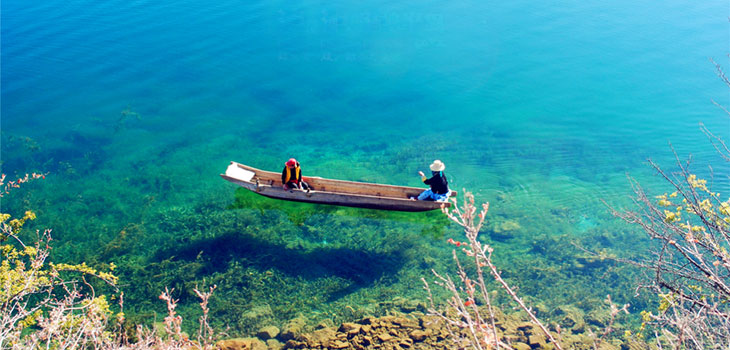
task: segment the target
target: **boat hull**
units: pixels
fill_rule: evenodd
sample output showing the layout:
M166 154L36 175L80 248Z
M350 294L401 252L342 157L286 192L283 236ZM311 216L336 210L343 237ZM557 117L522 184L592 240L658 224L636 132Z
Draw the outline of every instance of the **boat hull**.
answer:
M304 178L315 190L307 191L283 188L280 180L275 179L281 175L264 171L237 163L233 162L226 173L220 176L228 181L239 185L257 194L271 198L299 202L384 210L415 212L429 211L448 207L452 204L448 202L418 201L410 198L418 195L423 189L412 187L385 185L308 177ZM238 176L235 171L231 171L231 167L236 167L232 170L243 169L248 172L254 172L254 176Z

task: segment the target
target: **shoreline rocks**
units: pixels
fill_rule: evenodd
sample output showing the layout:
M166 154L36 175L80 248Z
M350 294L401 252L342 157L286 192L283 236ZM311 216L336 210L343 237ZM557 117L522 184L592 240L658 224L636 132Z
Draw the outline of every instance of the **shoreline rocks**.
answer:
M302 317L293 319L285 326L283 331L279 333L277 328L272 326L262 328L257 334L257 338L239 338L220 341L215 346L221 350L272 350L295 349L332 349L365 350L373 349L386 350L422 349L427 350L442 350L453 349L456 345L449 331L440 318L417 313L376 317L366 317L354 322L346 322L337 327L321 326L311 332L302 332L307 321ZM552 345L547 343L544 335L530 323L520 321L507 317L497 324L499 334L510 334L511 346L515 349L553 349Z
M448 328L442 319L418 312L377 317L365 317L353 322L345 322L337 327L323 321L312 330L307 328L308 320L302 316L290 320L281 331L275 326L262 327L253 338L238 338L219 341L215 347L221 350L269 350L302 349L330 350L335 349L358 350L406 350L410 349L439 350L466 348L468 344L457 344L455 338L469 339L465 329L455 336ZM545 349L555 349L541 329L518 314L510 315L497 313L495 321L497 337L509 343L510 348L520 350ZM595 315L587 316L575 308L565 307L553 310L557 323L557 329L562 329L561 334L551 330L552 336L559 340L565 349L594 349L596 345L595 340L586 330L586 325ZM619 338L601 341L598 350L619 350L625 348Z

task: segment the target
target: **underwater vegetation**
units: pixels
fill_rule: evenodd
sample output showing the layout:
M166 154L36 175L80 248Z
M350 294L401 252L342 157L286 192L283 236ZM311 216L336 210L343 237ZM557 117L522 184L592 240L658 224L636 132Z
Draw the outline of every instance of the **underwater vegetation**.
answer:
M104 269L114 264L125 299L125 313L129 322L153 323L161 321L167 311L155 296L170 287L187 330L195 327L199 306L193 290L218 285L210 300L211 325L232 335L248 335L265 325L280 325L301 314L313 323L350 321L370 315L377 316L426 300L419 278L430 275L432 269L449 270L452 264L446 240L461 234L439 211L420 213L390 212L273 200L223 182L216 175L231 157L220 153L207 160L197 156L199 140L182 135L168 138L164 144L151 146L146 131L158 128L153 118L143 118L128 108L118 117L98 122L105 127L74 130L60 141L30 141L16 135L4 145L3 171L23 166L42 170L49 162L43 158L55 153L46 181L31 184L3 203L3 211L20 212L30 204L39 214L28 229L52 227L54 231L53 259ZM519 282L520 289L544 317L560 305L574 305L587 314L602 304L608 289L619 303L629 298L633 270L609 260L584 256L578 246L605 249L608 255L629 256L642 239L611 216L590 191L576 192L580 186L592 186L563 176L544 184L540 190L521 179L491 175L485 181L499 190L481 190L476 196L492 201L492 209L481 236L501 252L494 258L509 283ZM387 144L375 140L341 150L384 169L380 174L346 166L353 160L310 153L319 169L344 169L338 178L418 185L417 176L403 178L403 164L429 163L434 154L424 154L420 148L406 143ZM205 142L205 151L230 148L233 137ZM432 142L437 152L450 150L448 142L423 135L422 142ZM461 192L461 186L473 183L454 168L453 187ZM266 164L265 152L250 144L251 161ZM584 202L554 201L566 191L579 193ZM68 148L80 149L92 147L96 155L85 157L79 152L64 152ZM332 134L310 135L312 143L325 144ZM367 155L360 147L375 149L378 155ZM311 174L329 175L310 166ZM131 138L139 140L137 148L128 145ZM404 302L392 303L395 294ZM406 170L417 173L417 164ZM61 170L68 163L74 171ZM509 302L497 297L495 303Z
M417 213L363 209L359 208L342 207L327 205L282 201L260 196L243 188L237 188L235 194L235 200L230 209L258 209L262 214L267 210L277 209L285 213L294 224L301 226L307 219L320 215L348 216L352 218L393 221L418 224L428 226L419 233L429 235L436 239L442 238L449 221L438 211L434 211Z

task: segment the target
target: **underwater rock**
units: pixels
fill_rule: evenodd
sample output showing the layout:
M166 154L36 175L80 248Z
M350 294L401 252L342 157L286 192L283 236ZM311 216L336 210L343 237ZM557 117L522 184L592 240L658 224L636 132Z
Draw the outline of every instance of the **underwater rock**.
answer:
M517 231L521 229L521 225L517 221L511 220L505 220L491 225L491 231L490 236L495 239L500 240L505 240L513 238L516 235Z
M266 350L268 349L267 345L260 340L256 338L233 338L235 339L230 339L218 341L215 345L217 349L224 350Z
M604 341L599 345L598 350L619 350L622 348L621 345L613 344L609 342ZM650 348L648 344L644 343L643 342L643 347L640 349L648 349Z
M629 339L627 343L621 346L621 350L639 350L648 349L650 348L648 344L642 340L633 339Z
M266 343L268 350L281 350L284 346L284 344L283 344L276 339L270 339L266 341Z
M611 319L610 309L604 308L602 309L595 309L590 311L585 317L586 322L590 325L600 329L606 328Z
M284 326L279 338L284 341L292 340L293 339L297 339L302 332L307 323L307 319L301 315L291 320Z
M267 304L255 306L250 309L241 315L238 321L238 327L242 329L249 329L250 331L254 331L260 328L261 326L271 324L275 318L271 307Z
M303 330L308 320L302 316L290 320L277 339L271 338L267 340L265 346L262 340L251 341L251 338L234 339L227 343L218 342L220 350L234 350L245 349L250 350L315 349L321 350L328 349L378 350L415 349L429 350L454 349L454 344L451 335L440 318L417 313L405 314L396 313L392 315L377 317L365 317L354 322L344 322L338 327L330 327L324 324L319 329L306 333ZM509 341L513 349L521 350L538 349L555 349L554 345L550 343L540 328L518 315L505 315L500 312L495 323L498 325L498 337ZM588 332L582 331L578 333L573 332L577 325L585 325L582 312L578 308L563 306L549 312L565 325L560 335L564 349L593 349L593 340ZM619 350L618 344L605 340L598 350ZM259 337L271 337L275 332L275 326L265 331L260 331ZM287 343L283 344L279 341L285 339Z
M362 332L365 334L369 334L371 331L372 330L372 326L368 325L363 325L361 328Z
M325 347L330 347L330 343L334 341L336 336L336 331L333 329L328 327L326 328L319 329L311 333L301 335L300 337L310 348Z
M245 318L252 319L257 319L271 317L273 314L271 307L268 305L260 305L252 308L241 316Z
M413 318L399 317L394 317L391 322L392 324L397 326L401 328L418 328L419 324L418 320L412 319Z
M414 330L409 334L410 338L417 342L420 342L426 339L427 335L428 334L424 331L419 329L415 330Z
M348 342L346 342L338 340L334 340L336 341L331 342L329 346L329 348L336 349L342 349L350 347Z
M393 301L393 305L398 308L399 311L407 314L418 311L419 312L425 312L427 309L426 303L420 300L416 300L408 299L400 297L396 297Z
M333 327L334 326L331 320L324 320L320 322L315 326L315 330L316 330Z
M388 342L395 338L389 334L381 333L380 334L376 334L376 339L377 339L381 342Z
M500 192L495 197L497 201L501 202L505 202L509 200L511 198L506 193Z
M279 335L280 331L278 327L272 326L268 326L261 328L256 334L257 337L265 341L275 338Z
M529 321L522 321L515 326L517 330L528 334L532 334L533 333L533 329L537 327L531 322Z
M553 312L553 317L557 319L558 324L564 329L568 329L572 331L571 332L579 334L585 332L586 323L584 317L584 312L576 307L568 305L564 305L556 308Z
M369 325L378 324L379 322L377 318L373 317L366 317L356 322L362 325Z
M345 333L350 337L351 337L360 333L361 329L361 325L355 323L346 322L342 324L338 330L340 332Z
M298 341L293 339L289 339L284 345L283 349L301 349L305 348L307 344L304 342Z
M546 336L542 333L537 333L530 335L528 338L528 344L533 348L544 348L546 344Z
M413 344L413 340L412 340L408 338L403 338L405 339L400 339L400 340L398 344L401 348L410 348Z
M525 343L519 342L515 342L511 344L513 349L518 350L531 350L532 348L531 346Z

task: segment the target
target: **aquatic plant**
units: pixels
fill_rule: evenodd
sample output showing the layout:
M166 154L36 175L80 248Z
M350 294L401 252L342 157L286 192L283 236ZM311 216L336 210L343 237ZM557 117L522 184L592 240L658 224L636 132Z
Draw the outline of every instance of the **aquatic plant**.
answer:
M509 333L511 328L505 325L505 318L516 316L521 320L525 315L505 315L503 309L508 303L517 304L517 309L525 313L529 319L528 327L534 329L535 338L529 341L534 347L537 343L542 348L602 348L602 342L617 340L611 335L618 328L615 321L620 313L628 313L629 304L617 305L608 294L603 302L608 305L608 310L597 310L593 304L589 307L591 314L584 318L583 312L578 309L579 304L558 306L551 310L541 301L535 302L533 307L528 307L524 297L518 296L515 285L504 277L505 273L496 267L492 253L496 250L494 245L480 242L479 233L484 226L489 203L483 204L478 214L472 193L466 192L461 207L455 199L451 210L442 209L448 218L464 229L466 242L449 238L446 242L458 248L452 250L452 255L457 267L458 283L449 276L431 270L436 277L435 283L447 291L446 306L439 306L427 281L422 277L430 305L428 313L442 320L456 346L460 348L489 349L513 349L515 337ZM564 267L548 266L544 274L535 279L548 279L560 274ZM507 294L506 299L496 291L488 292L489 284L485 275L490 275L497 286ZM550 330L541 319L547 313L560 318ZM540 266L533 265L530 272L520 276L519 281L531 280L527 276L540 272ZM461 263L456 249L460 250L474 262L468 265ZM562 255L550 251L555 260ZM557 283L561 289L566 289L564 284ZM562 247L555 243L545 245ZM592 298L588 298L587 303L593 303ZM585 294L579 297L586 300Z
M121 111L119 116L114 125L114 131L115 133L126 127L130 119L139 121L142 119L140 114L132 110L132 108L128 105L125 109Z
M312 217L323 216L332 216L394 221L427 225L420 233L424 235L440 239L444 234L449 221L436 211L412 213L408 212L388 211L337 206L329 205L284 201L263 197L243 188L237 188L235 194L235 200L227 209L256 209L262 216L266 211L279 210L286 214L290 221L296 225L301 226Z
M78 264L52 263L49 258L51 247L51 229L37 230L32 244L22 238L21 234L26 223L36 219L35 213L29 210L20 218L13 218L11 214L0 213L0 316L0 349L29 349L40 348L67 349L92 348L101 350L122 348L145 349L169 349L173 348L212 349L216 335L208 323L208 302L215 286L204 292L194 289L195 294L200 298L203 314L199 320L200 326L196 340L190 340L180 327L183 319L174 312L178 301L173 299L167 289L159 297L167 303L168 313L164 320L165 334L140 325L136 326L136 341L132 342L128 336L123 309L123 293L110 296L97 294L92 282L86 278L98 279L115 288L119 279L113 274L114 264L109 264L109 271L102 271L82 263ZM27 175L17 180L5 183L6 176L1 174L0 181L3 196L32 179L43 178L43 175ZM114 312L109 300L118 300L119 305L118 312Z
M33 348L44 346L56 348L75 348L80 344L84 344L93 340L103 344L111 344L116 341L117 335L106 331L106 326L113 315L105 295L97 296L94 289L86 278L95 277L115 287L118 278L110 272L100 271L85 264L53 263L47 260L50 253L51 229L37 230L34 243L26 244L20 235L26 222L35 220L36 215L28 209L21 218L12 218L12 214L0 213L0 253L2 257L0 268L0 348ZM15 181L5 183L5 175L0 176L0 188L4 189L4 194L30 180L45 177L42 175L34 174L25 176Z

